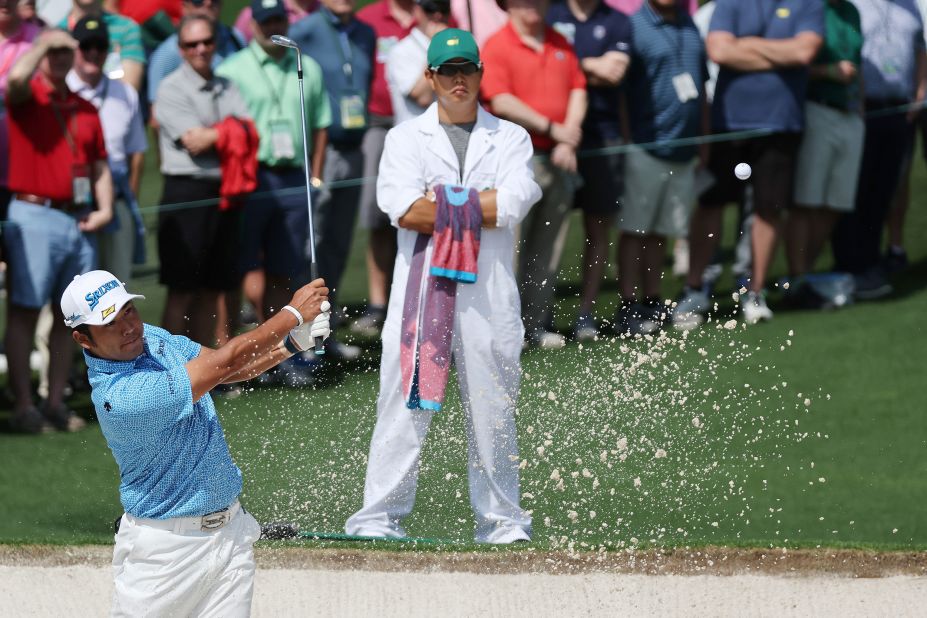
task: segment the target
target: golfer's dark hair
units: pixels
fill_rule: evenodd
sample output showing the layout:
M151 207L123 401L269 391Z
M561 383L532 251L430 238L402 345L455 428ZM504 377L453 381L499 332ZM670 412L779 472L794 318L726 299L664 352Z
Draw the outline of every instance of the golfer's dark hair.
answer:
M82 324L75 327L75 330L79 333L85 336L92 342L94 341L92 334L90 330L89 325L85 324Z
M177 28L178 38L177 40L179 48L183 46L182 35L183 31L186 26L195 22L203 22L210 28L211 37L215 37L217 34L217 27L214 21L202 15L191 14L183 16L178 24Z

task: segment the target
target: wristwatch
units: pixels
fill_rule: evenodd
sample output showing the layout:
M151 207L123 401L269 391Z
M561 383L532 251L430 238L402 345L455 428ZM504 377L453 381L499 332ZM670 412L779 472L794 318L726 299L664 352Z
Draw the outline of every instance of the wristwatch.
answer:
M323 184L323 180L321 178L315 177L310 178L310 183L312 187L317 189L321 188Z

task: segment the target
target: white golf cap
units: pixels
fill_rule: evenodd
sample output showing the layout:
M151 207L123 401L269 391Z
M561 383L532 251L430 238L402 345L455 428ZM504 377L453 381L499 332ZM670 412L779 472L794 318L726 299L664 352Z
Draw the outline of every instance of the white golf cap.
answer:
M61 300L61 308L67 327L74 328L83 324L96 325L103 325L112 321L126 303L136 298L145 299L142 295L131 294L126 290L125 285L109 272L104 270L94 270L75 277L63 293Z

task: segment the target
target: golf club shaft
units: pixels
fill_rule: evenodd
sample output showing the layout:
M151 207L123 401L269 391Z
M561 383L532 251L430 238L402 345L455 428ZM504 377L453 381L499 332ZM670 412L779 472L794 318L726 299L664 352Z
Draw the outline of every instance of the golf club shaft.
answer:
M296 47L297 61L298 84L302 132L305 181L307 195L307 203L309 234L310 260L310 277L313 281L319 277L316 256L311 188L311 174L308 143L303 81L303 75L300 50ZM324 354L324 340L320 337L315 337L315 353L319 355Z

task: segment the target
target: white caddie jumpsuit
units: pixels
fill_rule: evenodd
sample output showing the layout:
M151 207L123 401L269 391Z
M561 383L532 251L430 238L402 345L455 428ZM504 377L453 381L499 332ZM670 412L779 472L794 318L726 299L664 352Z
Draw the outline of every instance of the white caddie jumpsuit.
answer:
M542 195L532 172L533 147L525 129L480 110L467 149L464 173L460 174L458 159L439 120L436 102L417 118L402 123L388 132L377 181L377 202L395 226L411 205L439 184L461 185L482 190L497 189L497 228L482 230L477 283L457 285L453 349L468 437L469 493L476 520L476 542L503 543L529 539L531 520L519 505L518 452L515 423L515 410L520 384L520 359L524 330L521 319L519 294L513 270L516 227ZM399 228L398 249L387 316L382 333L383 348L376 425L371 442L362 508L346 521L347 534L370 536L406 536L400 524L414 506L421 449L434 412L408 409L402 393L400 362L400 330L406 286L417 232ZM424 263L430 264L432 247L429 243Z

